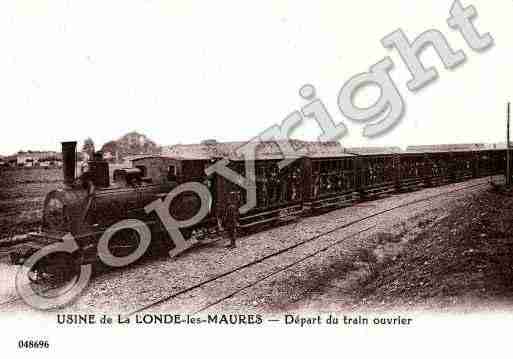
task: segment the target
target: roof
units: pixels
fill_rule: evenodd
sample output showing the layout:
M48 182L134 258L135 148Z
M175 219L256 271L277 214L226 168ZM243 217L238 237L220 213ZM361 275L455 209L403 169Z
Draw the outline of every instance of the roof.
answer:
M152 154L141 154L139 155L134 155L126 156L124 160L131 161L143 159L150 158L169 158L169 156L160 155Z
M474 151L479 150L486 149L487 146L483 143L472 143L468 144L450 144L432 145L428 145L408 146L406 150L409 152L449 152L470 151Z
M495 143L487 144L487 148L485 149L494 149L505 150L507 147L505 142L500 142L502 143Z
M2 159L5 161L16 161L17 159L17 155L9 155L11 156L6 156Z
M347 153L361 155L371 155L390 154L394 154L401 153L402 151L400 147L353 147L351 148L346 148L345 150Z
M446 152L471 151L499 148L500 144L492 145L487 145L480 143L409 146L404 152L400 147L395 146L385 147L359 147L343 148L338 141L327 142L292 140L287 141L239 142L218 142L214 140L205 141L199 144L178 144L162 148L162 155L146 155L132 156L138 159L150 157L158 157L191 160L208 160L220 158L224 158L234 161L243 161L245 157L245 148L249 149L248 156L254 155L254 160L267 160L274 159L278 160L299 158L303 155L312 158L349 157L356 155L388 155L404 153ZM292 146L293 151L303 150L305 152L292 152L285 155L282 150L288 143Z
M307 148L308 156L312 158L342 157L351 157L355 155L345 152L345 149L341 146L339 142L307 142Z
M233 161L241 161L254 155L254 160L285 159L290 159L299 158L303 155L310 157L332 157L351 156L346 153L338 142L314 142L294 140L288 141L273 141L251 142L211 142L199 144L173 145L163 149L163 155L176 158L189 159L207 160L215 158L226 158ZM291 153L283 153L282 148L286 148L287 144L293 147ZM299 151L304 149L304 153L294 151Z

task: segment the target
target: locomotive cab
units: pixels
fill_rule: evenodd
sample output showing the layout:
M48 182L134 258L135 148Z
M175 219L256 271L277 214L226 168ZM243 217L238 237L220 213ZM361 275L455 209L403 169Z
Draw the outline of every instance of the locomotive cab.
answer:
M121 169L114 170L113 179L114 183L119 186L134 186L141 185L144 183L152 183L152 179L144 176L143 170L140 168L125 168Z

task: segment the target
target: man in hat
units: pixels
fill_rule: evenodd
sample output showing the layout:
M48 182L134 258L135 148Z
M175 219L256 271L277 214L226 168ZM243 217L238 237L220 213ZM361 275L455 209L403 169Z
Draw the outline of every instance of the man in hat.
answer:
M224 221L224 226L228 234L230 239L230 243L228 248L236 248L236 241L237 233L239 225L239 197L237 192L231 192L229 197L229 201L228 205L226 209Z

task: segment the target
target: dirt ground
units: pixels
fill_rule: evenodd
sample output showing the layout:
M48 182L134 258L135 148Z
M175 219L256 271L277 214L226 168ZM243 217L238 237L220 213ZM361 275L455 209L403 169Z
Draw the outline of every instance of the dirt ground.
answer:
M33 169L0 169L0 240L13 235L22 234L27 232L36 230L41 222L43 202L46 194L62 185L62 169L47 169L35 168Z
M267 308L272 311L315 310L372 312L398 310L440 312L468 312L512 309L513 305L513 237L511 233L513 222L513 197L488 189L449 203L447 207L428 211L416 219L411 219L389 231L377 233L367 240L368 246L359 250L352 261L336 260L330 263L332 274L326 277L316 279L315 270L310 270L301 281L288 279L278 285L305 290L310 294L295 302L285 302L273 301Z
M399 306L407 304L428 309L442 310L448 307L465 310L475 307L481 308L490 305L507 305L513 302L513 237L512 233L513 221L513 197L503 195L493 191L487 191L464 199L455 205L447 216L424 229L408 242L395 260L390 256L380 263L375 257L369 262L377 264L372 277L358 292L357 298L368 305Z

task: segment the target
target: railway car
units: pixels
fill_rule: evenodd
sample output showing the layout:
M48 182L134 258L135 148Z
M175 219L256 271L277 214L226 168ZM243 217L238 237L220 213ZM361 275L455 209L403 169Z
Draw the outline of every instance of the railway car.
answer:
M415 156L416 155L419 160L422 158L422 171L421 169L423 184L427 187L438 186L452 182L451 181L450 165L452 154L448 151L439 149L435 146L410 146L406 148L405 153Z
M457 151L452 151L451 163L451 167L450 171L454 182L458 182L467 180L476 177L476 173L477 159L476 151L472 150L467 151L465 150L459 150Z
M306 212L317 209L343 205L352 201L354 189L353 171L354 163L352 156L345 154L339 143L335 142L319 143L293 140L289 143L294 149L303 151L301 155L293 154L284 154L280 143L275 141L260 142L255 147L251 157L254 162L256 198L256 206L240 216L240 227L246 229L298 219ZM242 142L220 143L211 141L197 145L176 145L166 150L166 155L177 158L184 164L194 160L202 160L212 164L218 159L228 160L227 167L241 176L246 177L245 157L242 147L247 144ZM212 189L215 205L211 217L215 217L217 222L222 221L229 193L236 193L242 203L247 203L247 193L243 187L216 173L211 179L215 184ZM288 161L286 166L282 166L283 161Z
M479 175L479 152L485 148L485 144L451 144L435 145L409 146L406 151L413 154L414 152L425 154L426 158L425 166L426 170L424 172L427 177L427 182L431 185L440 185L445 183L462 181L478 177Z
M400 190L407 191L416 190L430 185L430 163L428 154L423 152L405 151L399 157L399 167L398 172L399 182L398 187Z
M254 161L256 196L256 206L240 216L240 228L249 228L254 226L291 220L299 217L302 212L304 178L303 171L303 160L298 156L294 157L282 155L278 142L264 142L258 144L250 157ZM213 141L207 143L187 145L175 145L165 151L166 155L175 158L181 164L177 167L180 178L179 183L188 182L196 180L206 184L209 188L213 199L212 208L207 219L211 225L219 224L222 226L229 196L235 194L241 205L247 202L247 193L242 185L233 182L216 172L207 178L205 171L209 166L220 160L227 160L226 166L230 170L241 176L241 179L246 177L245 158L243 152L243 146L247 143L239 142L221 143ZM280 161L287 160L295 160L291 165L280 169ZM191 173L194 163L197 163L198 175L203 174L197 178Z
M478 162L477 166L478 176L480 177L497 175L498 174L504 173L504 171L506 160L506 153L505 146L497 146L495 145L479 150L477 154L478 156Z
M441 152L431 151L426 153L428 161L428 172L426 180L429 186L440 186L448 183L451 181L450 166L451 156L450 152Z
M304 159L305 175L305 185L304 189L306 210L312 213L329 209L350 205L359 198L357 186L357 156L348 153L336 142L322 144L320 143L310 143L307 145L308 149L308 157Z
M390 194L397 190L398 182L398 156L401 152L401 149L397 147L369 147L365 148L348 148L346 152L357 156L355 177L356 187L361 199L368 199L379 196Z

